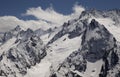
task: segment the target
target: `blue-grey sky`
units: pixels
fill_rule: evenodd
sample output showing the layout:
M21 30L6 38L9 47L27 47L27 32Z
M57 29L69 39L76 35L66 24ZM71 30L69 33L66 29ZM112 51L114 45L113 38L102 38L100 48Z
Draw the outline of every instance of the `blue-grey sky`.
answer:
M72 11L72 9L71 9L75 3L79 3L78 4L83 6L84 7L88 9L93 8L95 8L101 10L105 10L109 9L120 8L120 0L0 0L0 16L9 15L19 16L22 14L20 13L25 13L28 8L41 6L43 9L48 8L46 7L52 6L55 10L56 11L63 14L70 14Z

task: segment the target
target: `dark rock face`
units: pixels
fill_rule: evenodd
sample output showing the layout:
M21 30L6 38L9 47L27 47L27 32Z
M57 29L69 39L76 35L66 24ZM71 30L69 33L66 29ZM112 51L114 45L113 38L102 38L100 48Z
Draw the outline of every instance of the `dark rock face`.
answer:
M104 64L101 69L101 73L100 73L99 77L107 77L111 76L112 77L116 77L115 74L112 75L112 73L116 73L118 72L120 68L118 67L116 70L116 66L119 65L118 60L119 62L119 58L117 54L113 48L111 51L105 54L103 58ZM112 71L114 68L116 72L113 71L111 74L109 71Z
M116 51L117 47L116 41L115 39L104 26L99 24L98 22L93 19L89 25L85 24L87 26L85 30L82 34L82 44L81 42L82 48L80 49L78 49L78 51L73 52L70 56L66 58L66 59L59 67L57 71L53 74L51 74L51 77L53 76L58 77L83 77L74 72L75 71L84 72L86 71L87 61L94 63L95 62L101 59L103 59L104 63L102 67L101 66L101 71L99 75L99 77L107 77L108 75L108 71L114 68L117 64L119 60L119 59L118 55ZM73 32L74 34L74 29Z
M116 41L115 41L113 36L106 30L104 26L99 24L97 21L93 20L92 20L90 24L87 28L83 35L82 40L82 47L81 51L83 54L83 55L88 61L93 62L94 62L102 58L106 51L108 51L113 48L114 48L114 46L116 43Z
M120 77L120 70L116 75L115 77Z
M118 56L119 50L118 52L119 48L115 46L116 47L110 50L110 51L105 53L103 57L104 65L103 65L101 70L100 77L107 77L111 76L112 77L116 77L116 73L119 72L120 69L119 64L120 64L119 61L119 54Z
M104 26L99 24L99 23L94 20L92 20L90 24L87 28L84 34L83 33L82 42L82 47L81 51L83 56L87 61L91 62L95 62L101 59L103 59L104 63L104 64L101 69L100 77L109 77L108 75L108 71L112 70L118 63L119 59L117 52L120 52L118 51L119 49L117 46L116 40L115 39Z
M118 63L119 59L118 55L113 51L110 53L110 59L109 57L110 61L110 64L109 64L112 69L117 63Z
M76 26L76 27L73 31L69 32L69 36L67 36L71 39L75 37L80 36L82 32L81 33L82 30L80 26Z

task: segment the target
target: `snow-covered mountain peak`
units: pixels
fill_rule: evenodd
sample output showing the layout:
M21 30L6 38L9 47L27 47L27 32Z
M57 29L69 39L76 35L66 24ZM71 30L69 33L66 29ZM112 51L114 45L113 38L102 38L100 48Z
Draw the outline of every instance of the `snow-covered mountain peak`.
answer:
M118 61L118 54L116 54L120 51L115 51L116 49L120 49L118 48L117 47L117 42L113 35L107 30L105 26L100 23L95 20L97 19L92 19L90 23L89 23L85 20L77 19L79 20L77 20L70 24L65 23L64 29L63 29L59 32L53 38L55 42L55 43L59 40L68 34L68 37L71 39L73 39L76 37L82 36L81 40L80 44L81 44L79 48L71 53L59 66L57 70L53 68L50 68L53 70L50 77L103 77L101 76L105 77L108 75L102 74L101 74L102 72L107 73L104 71L108 68L107 67L111 69L107 70L108 71L112 70L111 68L114 66L116 66ZM73 35L79 34L77 33L82 32L79 35L75 36ZM69 36L72 34L73 37L71 38ZM74 27L78 26L81 28L76 28ZM109 63L107 64L106 65L106 60ZM114 56L114 58L111 58L111 56ZM59 37L59 38L56 36L61 35ZM60 35L60 33L64 33L62 34ZM92 72L93 70L94 72L94 73ZM54 42L52 42L53 43L54 45ZM115 65L110 65L113 64ZM92 67L94 68L89 68ZM109 60L108 58L109 56ZM112 63L111 61L112 59ZM112 53L114 54L111 54ZM102 68L104 69L101 69Z
M18 24L13 30L17 31L21 31L22 29Z
M0 42L2 43L0 46L0 76L11 77L42 77L119 77L120 71L119 73L120 67L120 54L119 33L120 27L118 26L120 22L120 10L101 11L93 9L94 10L89 10L83 11L79 18L70 20L66 23L59 27L51 28L47 30L38 29L34 31L33 30L28 28L29 29L24 30L19 26L9 31L2 34L0 38Z
M116 44L116 40L103 25L100 25L94 18L89 25L86 30L83 34L82 41L82 49L81 51L85 54L82 54L86 56L84 57L89 61L95 62L96 61L102 58L103 56L106 52L107 51L111 50Z

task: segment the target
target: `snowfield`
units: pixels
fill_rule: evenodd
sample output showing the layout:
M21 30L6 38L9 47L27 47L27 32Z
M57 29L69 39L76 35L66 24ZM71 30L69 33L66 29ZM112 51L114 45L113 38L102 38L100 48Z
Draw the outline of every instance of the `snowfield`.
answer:
M30 69L28 69L28 72L26 76L24 77L49 77L47 76L45 75L49 75L50 71L50 69L51 65L52 65L54 69L57 69L59 64L63 62L65 59L67 57L73 52L79 48L81 44L81 36L71 39L68 38L68 35L66 35L62 37L56 41L52 44L50 46L49 52L46 53L48 53L46 57L43 59L42 60L40 63ZM64 40L65 39L67 40Z

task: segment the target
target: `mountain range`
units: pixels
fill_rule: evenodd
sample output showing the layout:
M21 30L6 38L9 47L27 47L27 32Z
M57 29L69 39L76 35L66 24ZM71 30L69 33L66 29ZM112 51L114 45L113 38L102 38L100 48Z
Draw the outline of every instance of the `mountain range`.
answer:
M9 31L2 33L1 31L0 36L0 76L3 77L120 77L120 24L120 10L118 9L102 11L93 9L91 10L87 10L83 11L79 17L74 19L70 20L59 27L54 27L47 30L37 29L38 30L33 30L28 28L27 30L23 30L19 25L15 28Z

